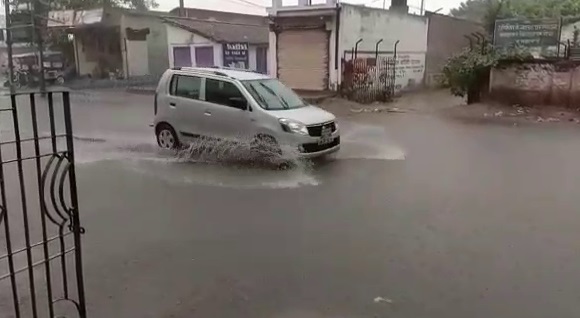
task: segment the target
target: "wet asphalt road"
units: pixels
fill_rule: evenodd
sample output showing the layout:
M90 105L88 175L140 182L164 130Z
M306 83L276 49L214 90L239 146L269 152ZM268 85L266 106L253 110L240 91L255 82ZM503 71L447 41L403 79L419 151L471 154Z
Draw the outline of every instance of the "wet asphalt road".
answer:
M431 114L364 114L340 119L344 142L342 151L330 160L300 165L289 171L179 160L157 150L149 126L152 110L147 96L93 93L73 96L73 112L77 154L77 172L82 222L87 231L83 238L86 291L90 317L266 317L270 318L393 317L399 318L580 317L580 198L580 154L579 129L565 126L536 126L518 127L460 122ZM4 283L0 293L8 294ZM377 296L389 300L375 302Z

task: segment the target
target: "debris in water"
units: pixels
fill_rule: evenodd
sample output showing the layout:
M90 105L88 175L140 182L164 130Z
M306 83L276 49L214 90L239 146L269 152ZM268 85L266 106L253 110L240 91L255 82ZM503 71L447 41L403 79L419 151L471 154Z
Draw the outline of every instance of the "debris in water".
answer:
M497 117L502 117L503 115L503 111L499 111L495 113L494 116Z
M537 120L537 122L544 122L545 121L542 117L538 117Z
M556 118L549 117L547 121L550 122L560 122L560 119Z
M361 108L362 109L357 109L351 108L351 110L350 108L351 112L357 113L361 113L365 110Z
M379 303L383 302L385 303L392 304L393 302L394 301L388 298L378 297L377 296L374 300L374 303Z

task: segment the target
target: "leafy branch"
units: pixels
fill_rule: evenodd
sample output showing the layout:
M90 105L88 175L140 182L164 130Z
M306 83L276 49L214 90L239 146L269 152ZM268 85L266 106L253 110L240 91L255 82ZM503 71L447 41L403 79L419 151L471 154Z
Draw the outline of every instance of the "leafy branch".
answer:
M501 61L525 61L534 58L527 50L519 47L515 47L508 49L495 49L492 45L488 45L480 49L473 49L466 48L461 52L449 58L443 69L444 79L444 84L450 88L452 94L463 97L467 95L475 89L479 88L481 82L486 76L492 68L497 67Z

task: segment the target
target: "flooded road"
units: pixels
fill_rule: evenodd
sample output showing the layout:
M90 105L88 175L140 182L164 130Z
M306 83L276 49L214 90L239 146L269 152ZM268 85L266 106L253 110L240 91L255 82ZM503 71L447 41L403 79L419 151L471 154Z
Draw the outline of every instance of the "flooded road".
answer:
M343 143L341 152L325 160L299 163L285 171L219 162L201 162L158 151L149 125L152 113L149 97L133 95L88 95L72 97L81 219L87 231L83 238L86 287L90 317L271 317L275 318L396 317L486 318L491 317L578 317L580 288L578 194L580 186L580 130L568 127L546 126L512 127L468 124L426 114L369 114L340 119ZM0 299L0 306L9 306L4 295Z

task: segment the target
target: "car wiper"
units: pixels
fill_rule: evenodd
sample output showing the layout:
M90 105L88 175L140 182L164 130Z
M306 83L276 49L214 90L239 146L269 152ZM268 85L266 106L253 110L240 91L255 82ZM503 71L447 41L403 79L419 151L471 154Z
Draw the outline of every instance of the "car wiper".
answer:
M255 88L252 84L247 85L247 86L253 93L255 98L257 98L264 108L268 110L269 109L268 104L267 102Z
M290 107L288 103L280 96L274 91L269 87L263 83L260 82L259 84L271 94L277 98L283 105L285 109L290 109Z

